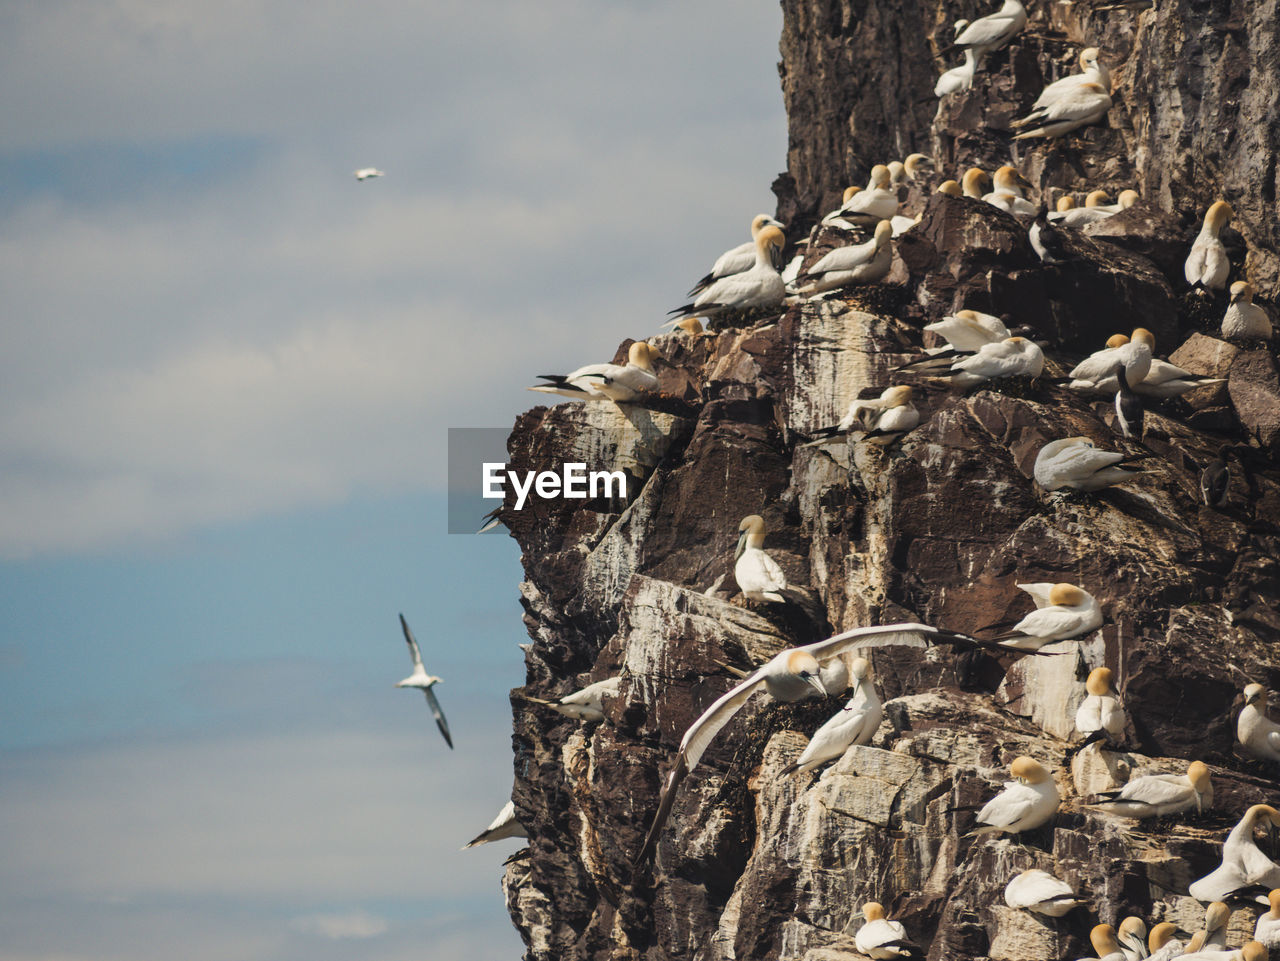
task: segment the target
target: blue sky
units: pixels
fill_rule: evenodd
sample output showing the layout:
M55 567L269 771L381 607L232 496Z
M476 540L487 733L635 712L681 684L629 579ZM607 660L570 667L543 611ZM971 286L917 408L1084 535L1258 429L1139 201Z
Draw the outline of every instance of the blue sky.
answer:
M786 132L775 66L781 15L776 5L575 2L436 4L165 0L8 3L0 14L0 281L4 301L0 388L0 851L0 961L106 961L459 957L512 960L521 952L498 890L501 859L517 842L458 852L504 802L511 783L508 689L522 682L519 556L510 538L445 535L446 428L506 425L533 402L529 376L609 358L623 337L651 334L720 251L744 239L751 215L774 208L768 184L785 163ZM395 613L415 627L459 747L445 749L418 694L391 686L410 671ZM358 185L350 172L372 163L388 176Z

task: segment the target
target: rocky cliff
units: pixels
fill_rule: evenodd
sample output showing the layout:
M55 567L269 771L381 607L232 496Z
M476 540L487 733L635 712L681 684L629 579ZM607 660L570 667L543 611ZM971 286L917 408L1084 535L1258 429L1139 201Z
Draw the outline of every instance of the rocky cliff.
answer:
M1090 924L1134 913L1197 928L1202 907L1186 895L1187 883L1214 868L1224 832L1251 802L1280 799L1280 771L1238 756L1232 732L1243 685L1280 683L1280 382L1268 347L1224 343L1213 333L1224 306L1187 292L1180 265L1208 202L1225 195L1238 211L1234 272L1269 294L1277 289L1276 163L1280 20L1273 0L1100 10L1066 2L1034 8L1027 32L990 59L973 92L923 103L941 66L930 57L957 18L986 12L973 5L786 0L781 74L792 129L788 172L778 182L780 217L802 228L874 163L923 149L949 174L962 164L1015 162L1044 191L1138 187L1145 201L1081 242L1071 263L1041 266L1017 220L986 204L923 193L913 198L923 222L896 241L892 282L790 307L782 316L703 335L660 335L662 400L649 405L560 405L523 414L509 440L513 469L577 461L625 469L635 481L626 500L537 502L502 516L524 552L528 684L513 694L514 806L531 839L503 882L512 916L534 959L852 959L861 902L879 899L934 959L1080 957ZM731 573L739 520L755 512L767 520L767 551L823 604L834 629L912 619L972 633L1020 617L1031 605L1014 582L1073 581L1098 597L1107 619L1093 636L1052 646L1058 658L958 657L947 649L882 648L869 655L887 716L871 743L808 775L778 776L842 699L780 705L759 694L721 733L681 790L652 868L631 868L684 730L735 678L726 667L751 668L785 647L817 639L813 622L741 600ZM807 447L802 437L837 421L853 398L901 378L891 369L921 352L923 325L964 306L1036 323L1064 364L1142 322L1181 366L1226 381L1151 410L1141 478L1099 494L1066 496L1041 490L1030 477L1036 450L1049 439L1086 434L1103 447L1139 451L1112 432L1110 403L1076 397L1047 377L973 392L924 391L921 426L888 447L845 438ZM1116 106L1105 124L1059 141L1013 150L1006 127L1087 41L1101 46L1112 67ZM1212 814L1142 825L1086 810L1082 800L1134 773L1182 772L1191 757L1210 764L1217 796ZM1030 754L1054 771L1064 802L1052 825L1016 838L970 837L973 805L995 794L1016 755ZM1121 751L1067 753L1085 674L1103 664L1114 671L1132 722ZM1003 906L1003 887L1016 871L1037 865L1071 881L1090 904L1056 924ZM557 697L617 673L624 678L601 723L573 722L522 697ZM1238 447L1227 505L1211 509L1199 501L1198 473L1225 442ZM1233 920L1235 942L1255 913L1244 909Z

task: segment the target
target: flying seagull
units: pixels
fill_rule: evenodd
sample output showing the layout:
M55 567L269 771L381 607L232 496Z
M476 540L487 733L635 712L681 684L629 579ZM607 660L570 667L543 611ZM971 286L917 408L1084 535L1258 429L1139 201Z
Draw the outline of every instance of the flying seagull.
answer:
M453 750L453 745L447 722L437 699L432 689L434 685L441 682L442 678L427 674L424 668L419 647L403 615L399 614L400 621L406 641L409 647L415 670L410 676L398 682L395 686L420 688L425 696L431 711L448 746Z

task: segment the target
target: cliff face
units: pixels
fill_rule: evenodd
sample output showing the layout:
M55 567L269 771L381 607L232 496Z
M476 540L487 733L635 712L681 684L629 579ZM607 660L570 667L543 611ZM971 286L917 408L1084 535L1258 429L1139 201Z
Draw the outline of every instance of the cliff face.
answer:
M578 461L626 469L636 481L628 501L542 502L503 516L524 551L528 694L551 699L620 672L623 686L598 725L572 721L513 694L514 805L531 841L504 878L508 904L532 959L852 959L861 902L879 899L934 959L1079 957L1090 925L1135 913L1197 927L1202 907L1185 895L1188 882L1215 867L1222 836L1248 804L1277 797L1277 773L1234 752L1234 716L1244 684L1280 682L1280 470L1280 392L1273 353L1209 337L1217 319L1180 282L1181 261L1207 202L1226 194L1250 253L1235 265L1265 291L1275 290L1276 11L1274 2L1099 13L1065 3L1037 11L1021 40L990 58L977 90L943 106L919 103L937 76L926 46L976 7L785 2L783 83L792 126L789 174L779 181L780 216L798 226L829 207L871 164L931 145L940 168L1009 159L1005 126L1089 39L1119 67L1110 125L1021 153L1020 168L1043 187L1138 186L1147 201L1089 240L1070 264L1041 267L1016 220L987 205L937 196L918 198L923 222L896 242L895 283L790 307L778 321L706 334L657 336L664 401L653 407L563 404L523 414L509 442L513 468ZM958 658L947 649L878 648L870 658L887 717L870 744L809 775L778 776L843 699L779 705L760 694L723 730L679 792L652 871L631 869L684 730L736 680L723 665L752 668L783 648L817 639L811 622L742 601L731 573L739 520L752 512L765 516L768 549L790 580L820 598L835 629L912 619L970 632L1019 617L1031 606L1014 582L1073 581L1099 598L1107 620L1094 636L1053 646L1054 658ZM843 440L803 447L796 436L836 422L854 397L902 378L891 369L920 352L924 324L965 306L1035 322L1064 359L1098 348L1109 334L1144 322L1182 366L1227 380L1148 413L1148 457L1139 481L1095 495L1046 494L1030 478L1036 452L1045 441L1076 434L1120 450L1107 402L1091 403L1045 380L970 393L923 391L922 425L891 447ZM1217 798L1213 815L1150 828L1085 810L1082 800L1133 773L1182 772L1192 757L1211 764ZM972 806L995 794L1014 756L1030 753L1053 771L1065 802L1051 826L1014 839L970 838ZM1086 673L1104 664L1116 673L1132 723L1123 752L1066 754ZM1003 907L1003 888L1016 871L1038 865L1072 881L1091 907L1055 925ZM1250 446L1222 510L1199 503L1198 473L1225 441Z

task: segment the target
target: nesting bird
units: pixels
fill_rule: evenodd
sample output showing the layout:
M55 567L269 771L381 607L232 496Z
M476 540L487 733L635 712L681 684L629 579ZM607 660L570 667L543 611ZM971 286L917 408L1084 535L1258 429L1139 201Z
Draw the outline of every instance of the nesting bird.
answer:
M1083 83L1095 83L1106 89L1110 90L1110 73L1100 60L1100 50L1095 47L1087 47L1081 53L1079 59L1081 72L1063 77L1045 86L1031 108L1032 115L1047 108L1057 101L1068 95ZM1014 127L1027 126L1027 119L1013 122Z
M1020 121L1014 122L1016 127L1036 125L1033 129L1023 131L1015 135L1014 140L1042 137L1053 138L1065 135L1081 127L1102 121L1114 103L1107 89L1100 82L1082 81L1072 86L1045 106L1035 109Z
M997 169L992 178L993 189L982 197L983 201L1009 213L1017 215L1035 215L1038 209L1036 205L1024 197L1024 190L1031 189L1032 185L1013 167L1006 165Z
M1005 0L998 11L969 23L955 38L953 47L973 50L978 63L988 53L1000 49L1011 41L1027 24L1027 13L1022 3L1017 0Z
M508 838L527 838L527 833L516 817L513 801L508 801L488 827L463 847L464 850L476 846Z
M1148 961L1169 961L1183 954L1185 950L1182 942L1175 940L1174 936L1178 931L1177 925L1170 922L1162 922L1153 926L1148 936Z
M689 291L689 296L696 296L717 280L750 270L756 261L756 241L761 231L767 227L774 227L784 231L785 226L769 215L761 213L753 218L750 226L751 240L724 252L715 262L711 270L698 281Z
M867 902L863 907L864 923L855 936L855 945L858 951L875 959L924 958L924 952L907 938L904 926L899 922L886 918L884 909L878 902Z
M1084 903L1076 897L1070 885L1047 872L1039 869L1029 869L1017 874L1006 886L1004 896L1006 904L1011 908L1025 910L1051 917L1061 917Z
M566 695L557 701L552 701L525 695L526 700L549 707L559 713L572 719L593 722L603 720L603 698L608 697L616 697L619 692L621 677L615 676L589 685L578 691Z
M1033 470L1035 480L1047 491L1069 489L1092 492L1131 480L1139 471L1128 462L1129 458L1123 453L1096 449L1091 439L1082 436L1061 439L1045 444L1038 453Z
M1034 759L1027 756L1020 756L1013 761L1009 770L1014 780L1007 782L1000 794L988 801L978 813L977 819L983 826L970 833L976 835L991 833L1018 833L1035 829L1048 822L1058 810L1060 798L1051 773Z
M966 47L963 52L964 56L964 63L945 72L939 77L934 89L935 96L941 98L953 93L971 89L977 67L977 56L972 48ZM954 28L957 38L969 25L969 20L962 19L955 22Z
M1209 769L1203 762L1195 761L1188 766L1185 776L1170 774L1146 775L1128 781L1121 789L1100 794L1103 800L1088 805L1109 814L1138 819L1176 814L1193 809L1203 814L1213 804L1213 790Z
M850 672L855 681L854 694L842 709L817 730L800 756L779 774L805 773L830 760L841 757L850 746L868 743L883 719L882 703L870 678L870 664L865 658L855 658Z
M1237 281L1230 286L1230 302L1221 325L1222 337L1230 339L1271 339L1273 331L1271 320L1263 308L1253 303L1254 289L1247 281Z
M1009 633L995 639L1001 646L1022 650L1036 651L1050 643L1075 638L1092 632L1102 625L1101 607L1093 596L1078 586L1064 582L1019 584L1015 586L1030 595L1037 608L1013 626Z
M1271 826L1280 826L1280 812L1268 805L1257 804L1250 807L1224 840L1220 865L1208 875L1192 883L1188 889L1190 896L1204 902L1227 901L1233 898L1250 898L1264 904L1268 901L1258 889L1267 890L1280 886L1280 865L1275 864L1256 844L1253 835L1259 821Z
M550 383L529 387L530 391L559 395L582 401L612 401L616 403L626 403L657 390L659 381L653 370L653 363L660 355L656 348L643 341L630 344L626 366L609 363L589 365L579 368L567 375L537 375Z
M1206 212L1201 230L1195 240L1184 266L1185 278L1190 285L1211 290L1225 289L1230 270L1230 264L1226 250L1220 238L1220 233L1235 213L1228 202L1219 200L1212 204Z
M1113 692L1113 674L1109 668L1101 667L1091 671L1085 683L1087 694L1077 710L1075 718L1076 730L1091 740L1097 735L1110 739L1119 739L1123 734L1126 722L1126 716L1123 708Z
M961 183L963 196L977 200L984 200L984 188L990 188L992 184L991 176L977 166L968 169L962 177Z
M1273 889L1268 893L1269 909L1257 919L1253 939L1270 949L1280 947L1280 889Z
M1151 367L1155 346L1155 336L1145 328L1138 328L1133 331L1131 339L1118 334L1108 340L1106 347L1084 359L1070 371L1068 389L1097 394L1109 394L1117 389L1116 372L1117 365L1123 366L1128 385L1134 389L1147 377Z
M812 282L800 289L799 293L804 296L812 296L819 293L853 284L871 284L880 282L888 275L892 264L892 248L889 242L894 232L890 220L882 220L876 225L873 238L862 244L839 247L832 250L808 268L806 274Z
M1280 727L1267 716L1267 690L1262 684L1250 683L1243 691L1245 703L1238 717L1236 726L1237 740L1247 754L1264 761L1280 762Z
M740 535L735 552L735 578L744 596L752 601L761 602L785 603L786 599L782 593L788 587L784 573L774 560L762 548L765 535L765 525L761 515L750 515L741 521L739 530Z
M674 315L711 317L727 311L777 307L781 305L785 297L785 285L775 263L776 257L785 245L785 238L781 230L773 226L767 226L760 231L754 241L755 253L754 262L748 270L720 277L702 289L693 302L670 311Z
M852 401L845 415L835 427L821 429L819 433L827 437L846 432L858 432L873 435L900 434L911 430L919 424L920 414L912 402L913 390L909 385L896 385L885 389L878 398L856 399Z
M984 345L974 353L953 363L950 369L950 382L953 387L967 388L1005 377L1021 376L1036 379L1043 372L1044 356L1040 347L1029 339L1019 336L1012 336L1003 341Z

